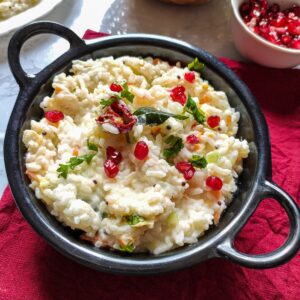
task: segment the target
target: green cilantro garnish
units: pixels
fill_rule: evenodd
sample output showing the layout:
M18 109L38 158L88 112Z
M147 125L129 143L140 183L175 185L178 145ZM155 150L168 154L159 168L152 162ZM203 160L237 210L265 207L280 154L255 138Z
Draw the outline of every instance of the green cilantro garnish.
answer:
M197 106L195 102L189 94L188 97L188 98L186 103L184 107L184 112L186 112L192 115L193 115L194 119L199 123L202 124L204 123L206 119L205 114L202 110L197 108Z
M111 105L112 104L119 99L115 98L117 97L112 97L109 99L102 99L100 102L100 103L103 107L104 108Z
M57 171L59 174L58 178L59 177L62 177L66 179L68 174L70 170L74 170L75 168L76 167L84 162L88 163L89 165L91 161L96 154L97 153L90 153L92 154L88 154L76 157L71 157L69 161L65 164L59 164L59 169L58 167Z
M98 151L98 149L97 145L90 142L88 138L87 143L87 145L88 149L94 151Z
M133 244L129 244L125 246L120 246L119 244L119 250L122 252L128 253L132 253L134 251L135 247Z
M207 166L207 161L205 157L197 155L193 155L191 159L189 159L189 162L195 167L203 169L204 168Z
M123 89L121 92L121 97L125 98L130 102L132 103L134 98L134 94L133 94L129 91L127 83L126 82L122 85Z
M190 70L194 70L199 72L204 69L205 65L203 63L199 62L198 58L195 58L194 61L188 64L188 69Z
M144 221L144 218L136 214L132 214L134 215L126 216L126 220L129 225L133 226L139 223Z
M170 145L170 147L164 150L163 154L164 158L168 161L172 158L176 156L184 147L184 145L182 139L179 137L178 137L171 135L165 141L166 144Z

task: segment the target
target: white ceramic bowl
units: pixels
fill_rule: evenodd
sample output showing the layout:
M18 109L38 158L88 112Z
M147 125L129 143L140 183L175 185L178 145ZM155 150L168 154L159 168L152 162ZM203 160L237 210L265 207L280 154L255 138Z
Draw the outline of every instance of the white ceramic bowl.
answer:
M278 46L271 43L261 37L250 30L244 22L240 14L239 9L240 5L246 0L231 0L233 12L231 24L234 43L239 52L245 57L261 65L277 68L287 68L294 67L300 64L300 50L291 49ZM293 3L300 4L300 0L270 0L269 3L278 3L283 8L291 7Z

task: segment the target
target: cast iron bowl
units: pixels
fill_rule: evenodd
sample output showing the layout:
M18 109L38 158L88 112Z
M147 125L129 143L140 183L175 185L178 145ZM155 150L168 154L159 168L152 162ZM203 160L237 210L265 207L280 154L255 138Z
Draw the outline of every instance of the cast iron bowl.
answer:
M222 257L251 268L270 268L286 262L296 254L300 245L300 215L298 207L288 194L272 182L270 148L268 132L265 120L252 94L243 82L227 67L214 57L200 49L183 42L166 37L142 34L135 34L107 37L98 42L88 45L69 29L55 23L45 22L32 23L14 34L8 48L8 58L12 72L20 87L20 91L10 118L6 134L4 147L6 171L13 195L18 206L24 217L39 234L57 250L68 257L86 266L99 270L118 273L137 274L145 274L160 273L187 267L214 257ZM158 57L174 63L179 61L185 64L198 57L206 66L203 76L217 89L225 91L232 106L241 113L238 136L249 141L251 152L244 164L244 170L238 181L238 189L231 204L222 217L218 226L214 226L196 243L160 255L140 254L126 255L94 247L80 240L77 233L61 225L47 210L40 200L37 200L29 186L29 179L25 176L24 156L26 150L22 143L23 130L29 128L31 119L40 119L43 111L38 107L41 100L52 91L51 83L55 75L69 70L73 59L93 59L110 55L117 56L125 55ZM290 233L285 243L278 249L271 253L258 255L250 255L238 252L233 245L234 238L255 210L261 200L267 197L273 198L283 206L287 213L290 223ZM25 41L32 36L44 33L51 33L65 38L70 44L70 49L51 64L35 75L29 75L22 68L20 62L20 50Z

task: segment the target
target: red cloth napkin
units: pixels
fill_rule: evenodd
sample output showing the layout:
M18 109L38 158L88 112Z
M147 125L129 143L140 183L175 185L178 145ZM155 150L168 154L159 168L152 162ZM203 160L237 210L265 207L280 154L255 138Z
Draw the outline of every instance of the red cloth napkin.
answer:
M223 259L213 259L191 268L165 275L155 276L127 276L106 274L88 269L66 258L58 253L33 231L23 218L16 207L9 188L7 187L0 203L0 300L53 299L152 299L229 299L241 300L250 299L300 299L300 254L285 265L269 270L253 270L241 267ZM246 82L258 100L266 116L270 131L272 147L273 167L273 180L291 194L299 205L300 199L300 158L299 154L300 142L300 92L299 88L300 70L275 70L237 62L227 59L221 59ZM289 230L288 220L280 206L270 201L264 201L237 238L236 245L240 250L249 253L264 253L272 250L283 242ZM92 37L88 32L85 38ZM92 38L97 36L93 31Z

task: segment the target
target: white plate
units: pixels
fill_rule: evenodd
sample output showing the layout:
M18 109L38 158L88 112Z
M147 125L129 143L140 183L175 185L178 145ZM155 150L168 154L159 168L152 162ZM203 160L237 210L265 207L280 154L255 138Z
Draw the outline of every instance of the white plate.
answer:
M0 35L2 35L16 29L29 23L43 16L52 10L55 6L59 4L63 0L41 0L38 4L14 16L9 18L2 21L0 21Z

